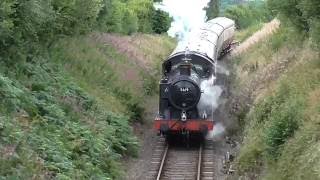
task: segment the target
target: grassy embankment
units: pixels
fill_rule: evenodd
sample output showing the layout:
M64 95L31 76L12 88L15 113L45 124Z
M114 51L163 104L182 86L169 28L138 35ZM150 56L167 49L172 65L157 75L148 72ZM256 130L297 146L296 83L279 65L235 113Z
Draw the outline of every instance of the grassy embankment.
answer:
M152 62L148 70L139 64L136 59L120 52L111 43L99 41L94 37L81 37L64 39L54 44L50 50L43 53L34 59L16 66L0 65L0 179L47 179L51 178L66 179L99 179L118 178L122 173L119 161L122 155L135 155L138 147L137 141L133 134L129 122L141 121L144 108L144 99L156 92L155 73L151 73L150 69L156 69L160 61L169 54L174 45L174 41L164 36L138 35L131 38L133 44L140 41L148 43L142 43L135 49L137 53L147 55Z
M319 141L320 135L320 62L319 51L313 47L309 40L305 40L301 34L295 32L289 28L281 27L275 34L260 42L250 48L244 53L234 58L236 82L237 89L235 93L241 97L247 97L244 104L252 102L250 108L246 110L245 104L238 113L243 130L243 139L242 146L237 161L238 174L253 179L320 179L320 155L319 151L320 145Z
M236 41L241 43L242 42L252 35L255 32L262 28L263 24L264 23L257 23L257 24L250 26L249 27L244 29L238 30L235 36Z

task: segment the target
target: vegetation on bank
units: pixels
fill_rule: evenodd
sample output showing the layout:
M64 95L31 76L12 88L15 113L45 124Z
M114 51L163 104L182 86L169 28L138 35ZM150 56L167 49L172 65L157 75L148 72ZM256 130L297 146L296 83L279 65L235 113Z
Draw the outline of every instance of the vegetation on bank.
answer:
M82 37L64 39L54 44L48 53L43 54L32 61L21 64L15 68L2 64L0 80L0 126L1 130L0 147L0 178L46 179L55 178L61 179L102 178L119 178L121 174L119 160L122 155L136 155L138 144L132 132L129 122L140 121L144 109L142 97L146 95L144 88L149 82L142 73L146 70L134 64L134 59L131 59L117 51L112 45L98 42L91 37L81 36ZM144 40L150 43L158 43L160 49L169 44L166 39L174 45L173 41L163 36L155 37L148 35L146 36L138 36L139 40ZM129 69L137 72L137 77L128 80L122 73ZM171 50L170 46L161 51L165 57ZM159 54L152 54L152 59L160 62ZM140 81L141 86L137 86L132 82ZM141 52L148 47L142 45ZM156 78L148 73L147 77Z
M235 39L240 42L244 41L247 38L262 27L264 23L269 22L274 16L269 10L266 3L260 0L247 2L243 1L233 0L211 0L205 8L207 17L209 20L218 16L224 16L234 20L236 24L237 32Z
M18 0L5 0L0 2L0 137L0 179L116 179L121 177L122 171L120 167L119 159L124 155L136 155L138 144L129 122L140 121L144 109L141 97L145 92L143 86L151 87L149 79L155 76L136 64L134 58L125 55L107 41L101 42L92 36L92 31L104 31L123 34L130 34L138 32L149 33L160 33L165 32L170 21L166 13L157 11L153 7L152 1L146 0L132 0L128 1L114 0L76 0L72 1L56 0L51 1L39 0L22 1ZM141 35L136 37L151 44L158 44L159 53L150 54L150 60L157 62L171 51L174 41L164 36L156 35ZM137 71L137 75L131 79L127 79L131 74L123 74L117 69L123 67L126 71L130 67L133 71ZM135 50L143 54L149 47L142 44ZM131 81L139 81L142 86L135 86ZM169 47L164 48L164 44Z
M239 156L237 161L238 165L239 174L251 177L259 176L262 179L319 179L320 175L318 170L320 155L316 149L320 146L318 140L320 136L319 132L320 102L318 97L320 88L320 57L318 52L312 46L308 40L304 40L295 33L288 29L283 27L276 34L264 41L258 44L249 51L236 59L238 65L239 81L239 89L244 88L254 89L251 95L253 98L254 104L250 110L241 121L244 129L243 133L244 137ZM245 69L251 64L255 68ZM299 41L304 43L299 44L293 43ZM261 80L254 79L260 76ZM255 89L251 86L260 87Z
M320 12L319 14L320 1L316 0L299 0L295 1L287 0L280 1L274 0L268 0L267 3L270 10L273 14L278 15L280 19L285 25L293 27L301 33L305 34L309 36L314 45L319 46L320 42Z
M162 33L166 32L171 21L167 13L156 10L153 6L153 1L149 0L76 0L72 1L58 0L47 1L43 0L32 0L28 1L18 0L4 0L0 2L0 47L1 61L13 64L30 59L34 56L41 54L41 50L45 50L51 46L57 39L69 36L76 36L80 34L85 34L94 30L100 30L104 32L110 32L127 34L131 34L136 32L149 33Z
M131 134L131 129L128 123L128 116L120 114L116 114L100 105L95 97L85 91L75 83L72 77L67 75L62 69L61 65L49 62L49 56L37 60L37 62L24 64L25 72L17 77L5 76L1 74L1 159L0 172L2 178L23 178L30 179L35 178L45 179L54 177L59 179L92 177L101 178L114 177L119 176L118 164L115 162L122 154L135 152L137 148L137 142Z
M273 13L277 12L282 24L280 28L276 33L265 40L256 44L243 54L234 59L236 71L237 93L241 96L245 96L250 98L244 101L254 101L250 109L244 108L239 114L239 120L243 129L243 140L240 152L237 159L238 174L247 178L256 179L320 179L319 165L320 154L318 150L319 146L320 114L319 92L320 88L320 55L318 51L317 30L313 29L316 25L318 16L314 13L312 18L308 20L303 20L306 16L306 14L313 14L313 7L316 7L318 2L304 1L299 1L296 7L284 8L291 6L293 2L289 1L277 1L267 0L269 10L271 9ZM306 8L307 4L310 9Z
M273 18L269 11L268 10L265 2L261 1L252 1L254 2L245 3L238 5L234 5L226 8L223 14L225 16L234 20L236 24L237 29L240 30L245 29L251 26L255 26L269 21Z

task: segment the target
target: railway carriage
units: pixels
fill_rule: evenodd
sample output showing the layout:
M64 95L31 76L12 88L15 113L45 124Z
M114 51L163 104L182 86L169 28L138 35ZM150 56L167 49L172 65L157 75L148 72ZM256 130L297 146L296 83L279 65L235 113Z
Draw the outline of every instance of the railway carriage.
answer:
M203 98L202 94L206 91L200 87L203 82L210 82L210 86L214 86L216 75L217 59L223 54L228 51L233 40L235 29L235 24L233 20L223 17L219 17L206 22L198 29L192 31L188 39L179 43L171 55L163 62L162 69L162 77L160 83L159 112L154 122L154 128L162 134L200 133L204 135L214 128L213 105L202 108L199 106L202 100L209 101Z

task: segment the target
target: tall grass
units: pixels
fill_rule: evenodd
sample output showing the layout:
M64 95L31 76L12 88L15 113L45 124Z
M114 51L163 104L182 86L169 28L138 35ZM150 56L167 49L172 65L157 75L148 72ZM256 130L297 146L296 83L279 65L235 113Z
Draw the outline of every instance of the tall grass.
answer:
M129 124L133 121L140 121L143 112L144 80L140 73L141 69L131 59L120 53L112 46L99 43L87 37L77 37L62 40L53 45L51 49L35 57L31 57L28 61L16 67L4 65L0 67L0 179L121 179L123 172L120 162L120 158L127 155L132 156L137 156L138 143ZM122 75L128 70L137 71L135 77Z
M34 178L41 179L56 178L61 179L75 179L89 177L103 178L118 177L120 176L119 164L115 162L123 155L129 153L133 155L137 148L137 142L132 135L131 129L128 123L128 117L120 114L115 114L109 111L98 104L95 97L90 95L81 88L78 87L66 73L57 66L50 63L45 63L45 65L34 64L30 67L33 73L29 78L29 82L21 82L17 79L12 79L1 75L1 81L0 92L6 92L1 94L1 127L0 149L1 155L0 162L0 177L6 179L30 179ZM24 85L30 83L30 87Z
M300 44L294 44L289 42L296 42L291 35L287 36L288 30L281 30L257 48L253 48L252 51L248 51L245 57L251 57L250 54L255 54L257 61L264 58L255 53L259 51L263 51L267 54L272 54L269 61L266 61L267 65L280 62L286 59L292 61L287 67L280 63L285 69L281 74L272 81L266 81L256 82L256 85L266 83L263 89L259 89L254 92L256 98L254 106L246 116L244 121L245 125L243 146L238 157L238 169L240 174L256 174L262 179L320 179L320 174L318 170L320 154L315 149L320 146L316 138L319 136L320 128L318 125L320 117L320 104L317 97L320 87L320 78L319 53L311 48L306 41L303 42L304 46ZM254 74L246 76L246 81L250 81L251 78L264 74L264 67L259 67ZM246 59L241 59L240 66L246 63ZM269 72L265 71L266 75L277 74L276 72Z
M245 29L241 30L240 30L236 33L235 40L239 42L243 42L245 40L257 31L262 28L263 24L262 23L259 23L252 25Z

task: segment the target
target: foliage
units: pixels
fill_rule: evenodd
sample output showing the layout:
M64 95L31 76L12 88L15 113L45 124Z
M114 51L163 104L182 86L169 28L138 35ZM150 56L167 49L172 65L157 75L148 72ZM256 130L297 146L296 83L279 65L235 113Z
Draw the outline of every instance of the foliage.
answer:
M159 89L158 84L159 86L158 82L155 77L149 75L149 74L142 72L141 75L143 78L143 84L144 94L150 96L151 96L158 93Z
M267 146L266 149L270 156L276 158L279 154L279 150L280 146L284 144L288 138L292 137L295 131L298 127L298 123L301 118L303 113L304 107L303 101L301 99L293 98L288 97L290 90L284 85L282 85L276 95L269 98L262 104L259 104L256 113L256 120L260 122L268 123L265 132L265 141Z
M136 12L136 16L138 17L139 25L138 30L139 28L139 32L143 32L148 33L152 32L152 22L151 22L153 11L155 10L153 6L153 1L147 0L133 0L128 2L128 7Z
M129 35L138 31L138 18L134 13L133 11L129 9L125 9L123 18L122 20L123 24L123 28L122 32Z
M116 33L129 34L138 32L157 33L164 33L168 27L169 19L167 14L155 10L151 0L49 0L0 0L0 157L0 179L116 179L121 177L120 158L125 155L136 156L138 145L129 122L140 120L143 112L142 101L143 90L137 93L137 88L129 81L123 81L117 70L121 67L137 68L132 61L109 46L94 46L82 36L98 29ZM160 58L168 52L158 49ZM152 25L157 18L160 20L157 26Z
M111 46L103 46L93 41L83 37L81 38L64 41L59 42L53 49L54 56L52 59L62 64L65 64L68 72L74 76L79 82L87 82L82 84L83 88L99 97L101 97L99 102L109 109L127 114L130 118L131 121L141 121L144 109L142 106L142 97L144 94L135 93L134 91L137 87L136 81L133 82L128 80L123 79L119 80L126 68L135 69L136 71L140 71L133 62L123 55L119 53ZM92 87L97 87L93 91ZM120 67L113 66L115 64ZM121 72L117 70L121 68Z
M242 4L247 2L244 0L221 0L220 3L220 13L221 11L222 15L226 8L227 8L231 6ZM261 0L255 0L255 2L259 1L263 1Z
M251 59L258 59L260 64L265 63L267 68L272 63L278 63L286 59L291 62L288 66L282 66L284 68L279 77L271 82L265 82L266 89L254 91L257 96L255 103L245 117L245 122L243 143L237 160L238 174L248 177L252 175L259 179L319 179L320 175L315 167L319 165L318 161L320 157L318 152L314 150L319 146L318 139L320 130L317 124L319 120L319 102L320 76L319 54L303 41L303 37L297 35L298 33L289 28L282 28L277 33L258 44L239 62L240 68L243 63L250 63ZM250 81L250 78L257 76L266 69L263 67L259 67L257 72L250 75L243 81ZM300 44L291 43L293 42L304 42ZM268 61L263 61L267 57Z
M137 87L137 81L143 81L144 75L149 78L147 73L133 79L126 79L122 76L124 71L118 71L119 68L134 70L138 72L142 72L133 61L108 44L96 42L92 36L80 36L71 38L65 38L54 43L48 51L43 50L41 54L33 57L27 62L19 63L16 67L0 61L0 179L121 179L123 173L120 162L122 156L136 156L138 145L129 122L140 121L143 112L144 90L142 85ZM146 42L140 47L141 51L149 53L152 58L153 62L158 62L170 52L174 46L173 40L165 36L143 35L137 35L138 39L134 42ZM156 51L149 44L158 43L159 47Z
M136 14L133 10L129 8L125 2L123 2L116 0L104 0L104 6L98 18L98 25L102 31L123 33L125 34L130 33L137 32L138 28L138 18Z
M90 97L84 90L75 85L64 73L59 66L51 64L30 63L26 64L34 74L28 76L29 81L20 83L26 77L19 77L22 79L11 80L7 77L1 76L0 86L1 98L1 105L0 112L7 114L1 121L2 128L0 142L0 152L4 154L1 158L0 174L1 178L25 178L38 177L42 179L63 177L72 179L85 178L112 178L119 177L119 164L115 162L123 155L127 153L135 154L137 146L136 139L131 136L131 129L128 123L128 117L123 115L115 114L101 107L94 98Z
M259 23L252 25L247 28L240 30L239 29L235 35L235 38L237 41L242 42L245 40L257 31L261 29L263 26L263 24L262 23Z
M311 38L315 43L319 44L320 31L319 28L320 16L318 11L320 4L320 2L316 0L299 0L295 1L289 0L283 0L279 1L275 0L268 0L268 6L271 11L275 14L279 14L282 21L283 22L289 22L300 31L309 32L310 32Z
M250 3L237 5L228 7L224 12L225 16L234 20L238 29L244 29L252 25L259 24L259 23L268 21L272 18L271 17L268 11L264 2L252 2Z
M219 16L220 11L219 13L220 0L210 0L207 6L208 7L203 8L206 10L206 15L208 19L209 20Z
M114 0L104 0L103 3L104 4L97 20L99 28L104 31L111 32L116 32L126 34L131 34L137 32L150 33L154 32L159 34L167 31L171 22L168 13L158 10L153 7L153 2L149 0L130 0L126 1ZM159 24L155 24L156 21Z
M57 35L71 35L77 33L85 33L91 30L93 25L95 22L101 7L101 0L92 0L88 1L84 0L67 1L55 0L53 1L37 0L24 1L20 0L6 0L1 2L0 7L0 24L1 28L0 35L1 38L0 51L4 60L11 61L16 61L19 59L26 59L44 45L49 44L56 39Z
M51 46L56 39L65 36L75 36L81 34L85 34L96 29L112 32L127 34L131 34L136 32L153 33L153 32L160 33L164 32L168 29L169 17L167 13L156 11L151 0L131 0L127 1L115 0L75 0L71 1L59 0L45 1L47 0L32 0L28 1L20 0L4 0L0 2L0 52L1 56L0 59L9 63L14 64L18 61L29 61L34 55L39 54L48 47ZM155 19L159 24L155 25Z
M172 19L167 15L169 14L161 10L157 10L153 12L152 19L152 28L155 33L159 34L167 32L171 25Z

